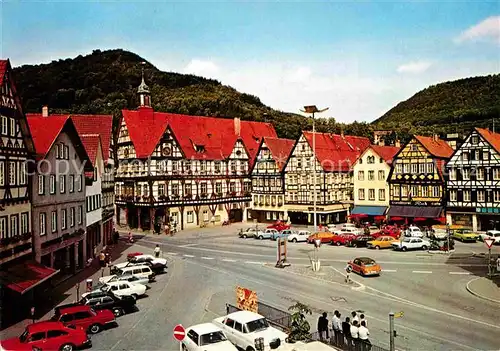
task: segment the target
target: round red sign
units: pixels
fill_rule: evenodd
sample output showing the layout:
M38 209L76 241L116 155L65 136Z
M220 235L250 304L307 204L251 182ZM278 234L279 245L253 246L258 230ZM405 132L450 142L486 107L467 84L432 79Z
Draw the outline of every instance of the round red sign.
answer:
M184 328L183 326L179 324L180 325L176 325L173 330L173 334L174 338L178 341L182 341L185 337L186 333Z

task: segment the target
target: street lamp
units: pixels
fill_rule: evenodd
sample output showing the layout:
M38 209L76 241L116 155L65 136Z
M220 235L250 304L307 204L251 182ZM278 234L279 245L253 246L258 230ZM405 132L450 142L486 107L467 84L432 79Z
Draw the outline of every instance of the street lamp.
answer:
M328 107L320 110L314 105L310 105L308 106L304 106L304 110L300 110L304 113L312 114L313 127L312 131L313 135L313 174L313 213L314 221L313 219L314 228L314 232L318 231L317 230L317 226L316 205L317 200L316 189L316 153L315 120L315 113L321 113L328 110Z

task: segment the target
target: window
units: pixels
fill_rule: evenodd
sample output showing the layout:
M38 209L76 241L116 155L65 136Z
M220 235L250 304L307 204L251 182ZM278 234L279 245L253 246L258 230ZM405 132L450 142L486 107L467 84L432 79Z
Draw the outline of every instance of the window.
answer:
M394 196L399 198L400 196L400 189L401 191L400 185L395 185L393 186Z
M469 161L469 153L467 152L463 152L462 155L462 161Z
M16 183L16 169L17 167L16 162L11 161L10 163L9 161L9 184L11 185L15 185Z
M61 228L62 230L66 229L67 225L66 220L67 222L67 211L66 209L62 209L61 214Z
M5 184L5 163L4 161L0 161L0 186L4 186Z
M457 201L457 191L455 190L450 190L450 201Z
M411 151L418 151L418 145L416 144L412 144L411 147Z
M21 234L24 234L29 233L29 215L26 211L26 213L21 213Z
M72 193L74 192L74 186L75 180L74 175L69 175L69 192Z
M209 220L209 215L207 210L204 210L203 213L203 220L204 222L208 222Z
M56 180L55 175L50 175L49 184L50 189L49 190L50 194L55 194L55 192Z
M204 182L200 184L200 188L201 194L207 194L208 190L207 189L207 183Z
M496 180L500 180L500 168L494 168L493 171L493 179Z
M19 169L19 173L18 171L19 177L19 184L22 185L26 185L27 183L27 168L26 170L27 164L24 162L20 162L22 163L18 163Z
M419 163L419 173L423 174L426 173L426 163Z
M61 194L65 193L66 189L65 190L66 181L66 177L65 175L61 175L60 178L60 192Z
M488 150L484 150L486 151L483 151L483 159L484 161L488 161L490 159L490 155Z
M478 167L476 171L477 180L484 180L484 168L482 168Z
M385 189L379 189L379 201L385 201Z
M419 195L418 186L416 185L412 185L411 187L411 191L410 195L413 197L418 197Z
M406 185L402 185L401 188L401 196L403 197L407 197L408 195L408 187Z
M31 334L31 336L28 341L29 342L41 341L45 339L45 332L37 332L39 333L35 333Z
M369 171L368 172L368 180L371 181L375 180L374 172L375 171L371 170Z
M216 183L216 193L218 194L222 194L222 183L218 182L220 183Z
M374 199L375 201L375 189L369 189L368 196L369 196L369 200L373 201Z
M397 163L395 169L396 174L401 174L402 172L402 165L401 163Z
M191 183L187 184L184 184L184 195L186 195L187 196L192 194L192 187Z
M430 174L434 173L434 163L430 162L428 163L427 164L427 173Z
M78 217L78 224L82 224L83 220L83 206L81 205L79 206ZM74 218L74 213L73 215ZM74 210L72 211L74 212Z
M365 190L363 189L359 189L358 192L358 196L359 200L364 200L365 198Z
M485 191L483 190L478 190L477 193L477 201L480 202L484 202L485 200Z
M165 185L163 184L159 184L158 187L158 195L160 196L165 195Z
M450 174L449 172L450 180L456 180L457 178L457 172L456 168L450 168Z
M10 134L11 136L15 136L16 126L16 122L14 118L10 118Z
M249 182L245 182L244 185L244 191L246 192L250 192L251 190L251 183ZM278 180L278 185L276 186L281 186L281 179Z
M1 217L0 218L0 236L2 239L8 237L7 232L7 217L5 216Z
M411 173L413 174L417 174L419 170L419 166L418 168L419 164L417 163L412 163L411 166Z
M463 168L462 172L463 180L470 180L470 169L468 168Z
M432 197L437 198L441 197L440 196L441 190L440 192L440 187L438 186L433 186L432 189Z
M143 186L143 194L144 196L148 196L149 188L148 190L148 185L146 184L144 185Z
M468 202L472 201L471 200L471 194L470 190L464 190L463 193L463 201Z
M480 152L479 150L475 150L474 153L474 160L480 160Z
M230 164L231 171L232 173L236 173L236 161L231 161Z
M187 214L187 223L193 223L194 221L194 217L193 219L194 214L193 211L188 211Z
M385 171L383 170L379 170L378 173L378 180L383 181L386 179L385 176Z
M493 192L493 196L494 202L500 202L500 190L494 190Z
M2 135L6 135L8 134L7 129L8 131L8 121L6 116L2 116Z
M10 236L13 237L18 235L18 216L16 215L11 215L10 218Z
M215 161L215 173L220 173L221 169L221 164L218 160L216 163Z
M80 174L79 176L78 183L78 190L80 193L83 189L83 185L82 187L83 181L83 175Z
M76 208L72 207L70 209L70 214L69 219L70 223L70 227L74 227L75 223L75 209Z
M429 197L429 187L425 185L423 186L422 187L422 197L426 197L425 198Z
M64 159L69 160L69 146L66 146L65 144L64 149Z
M403 165L403 173L407 174L408 173L410 172L410 165L407 163Z
M471 139L471 141L473 145L477 145L479 143L479 139L478 136L473 136Z
M177 183L173 183L175 184L172 184L172 195L178 195L179 193L179 185Z
M56 232L57 230L57 213L56 211L52 211L51 216L51 228L52 232Z
M46 234L46 214L44 213L40 213L39 216L39 231L41 236Z
M370 164L374 164L375 162L375 157L373 156L368 156L367 159L367 163Z
M229 185L230 191L231 193L235 193L236 191L236 184L233 182L232 181Z

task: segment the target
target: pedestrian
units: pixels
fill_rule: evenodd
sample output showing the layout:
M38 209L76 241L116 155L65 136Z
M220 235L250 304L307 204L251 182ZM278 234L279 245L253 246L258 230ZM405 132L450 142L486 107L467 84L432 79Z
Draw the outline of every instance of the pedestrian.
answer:
M160 256L160 250L161 252L159 245L157 244L154 250L154 254L156 258L159 258Z
M341 331L342 326L341 325L341 315L339 311L335 310L333 314L332 323L332 329L333 329L335 345L340 346L341 346L342 342L341 341L342 336Z
M367 321L364 314L360 314L359 322L360 324L360 326L363 321L365 322L365 326L367 326Z
M356 321L359 325L359 317L356 312L357 311L352 311L351 316L352 316L351 320L351 324L352 324Z
M104 268L106 265L106 257L104 251L101 251L98 258L100 266L100 267Z
M344 343L350 350L351 344L352 346L351 340L350 325L350 318L348 317L347 316L344 322L342 322L342 330L344 338Z
M346 278L345 282L348 283L350 283L350 274L352 271L352 267L348 264L345 268L346 274Z
M130 233L129 231L128 238L129 243L133 243L134 241L131 231Z
M114 239L114 243L117 244L119 239L119 233L115 228L113 237Z
M355 320L352 323L351 327L350 325L350 333L352 340L353 349L357 351L358 349L359 351L359 330L358 325L359 325L357 320Z
M371 343L369 340L369 334L370 334L368 329L366 326L366 321L362 320L361 323L360 327L358 329L358 335L361 348L362 351L370 351L371 347Z
M327 312L323 312L323 313L318 319L318 327L317 329L320 337L320 341L323 341L328 340L329 337L328 332L328 325Z

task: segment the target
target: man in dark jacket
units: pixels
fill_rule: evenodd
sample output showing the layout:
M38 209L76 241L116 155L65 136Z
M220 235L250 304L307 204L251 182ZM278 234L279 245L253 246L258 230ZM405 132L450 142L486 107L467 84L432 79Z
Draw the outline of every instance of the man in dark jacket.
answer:
M348 318L347 316L344 322L342 322L342 333L343 331L345 345L346 345L348 349L350 349L352 345L352 341L350 329L351 325L349 316Z
M317 328L320 338L321 341L327 340L329 338L328 331L328 325L327 312L323 312L322 316L319 317L318 322L318 328Z

